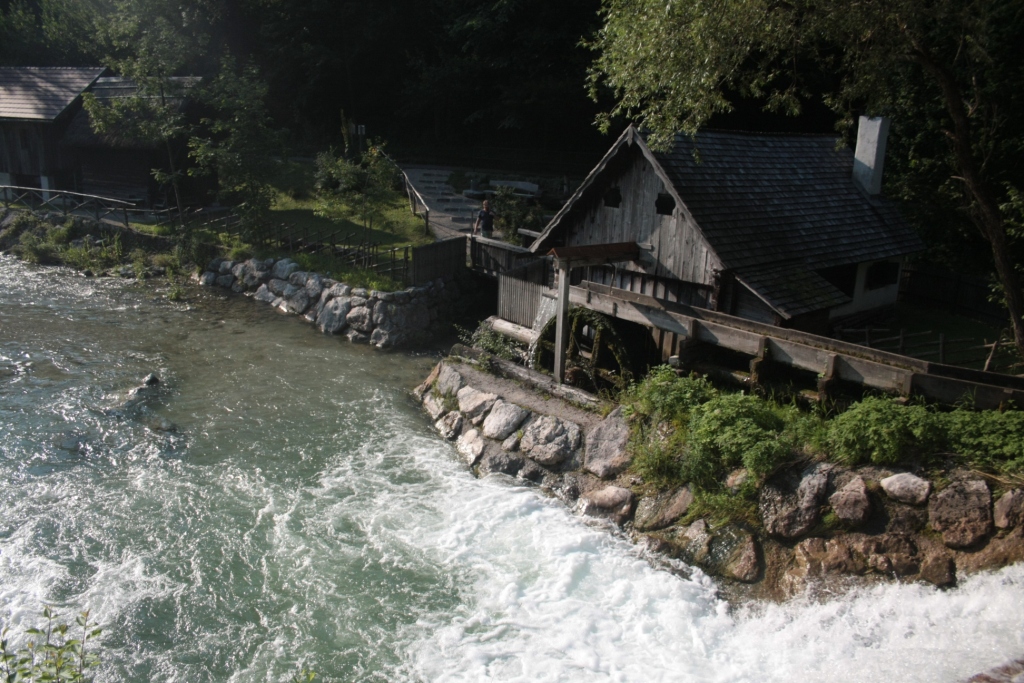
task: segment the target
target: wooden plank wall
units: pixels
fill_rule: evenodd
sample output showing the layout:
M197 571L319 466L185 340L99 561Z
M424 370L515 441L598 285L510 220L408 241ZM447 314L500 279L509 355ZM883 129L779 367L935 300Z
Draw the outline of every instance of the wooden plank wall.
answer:
M500 274L522 265L524 258L533 260L536 256L526 248L520 247L489 238L470 236L470 262L473 269L495 277Z
M525 266L521 266L498 276L498 316L502 319L526 327L532 327L536 318L542 293L547 287L549 265L546 259L540 259Z
M413 248L411 276L411 284L416 285L422 285L442 277L451 277L460 271L465 269L467 265L466 237L461 236Z

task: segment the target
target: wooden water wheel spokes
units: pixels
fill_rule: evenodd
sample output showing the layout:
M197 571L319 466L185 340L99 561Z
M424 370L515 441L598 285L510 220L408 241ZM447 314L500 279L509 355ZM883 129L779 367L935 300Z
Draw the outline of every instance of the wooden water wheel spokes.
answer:
M568 316L570 333L566 354L566 383L592 391L604 389L622 390L632 378L632 364L629 350L615 328L611 318L586 308L577 307L570 310ZM534 355L534 367L553 370L556 323L554 317L541 331Z

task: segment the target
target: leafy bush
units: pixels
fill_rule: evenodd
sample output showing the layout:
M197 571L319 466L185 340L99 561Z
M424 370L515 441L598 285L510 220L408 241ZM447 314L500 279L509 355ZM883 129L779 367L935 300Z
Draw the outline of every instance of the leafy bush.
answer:
M9 629L5 627L0 630L0 674L6 683L37 683L63 681L74 683L86 683L88 670L100 664L98 656L88 650L88 643L101 634L101 629L96 628L97 624L89 621L89 611L77 615L76 623L81 629L82 637L72 637L68 623L57 622L58 615L48 607L43 610L44 628L30 628L26 630L27 642L23 649L13 650L8 639Z
M976 467L1007 472L1024 472L1024 412L1019 411L995 412L989 411L979 412L956 410L940 416L944 425L949 448Z
M837 416L828 424L827 445L832 458L843 464L854 466L869 462L879 465L905 464L916 459L929 456L942 446L944 439L943 419L922 406L903 406L889 398L867 397L845 412Z
M539 232L544 227L543 214L542 208L514 195L514 188L504 186L498 188L491 201L492 209L496 215L495 225L501 232L507 242L517 245L523 244L524 239L518 232L520 228Z
M670 486L685 483L681 457L686 442L685 431L676 429L668 437L656 430L633 430L628 448L633 456L632 469L646 481L661 486Z
M502 359L519 362L523 361L525 352L520 343L496 331L487 322L482 322L475 331L471 332L466 328L456 326L459 340L466 345L484 350Z
M17 252L20 257L29 262L39 264L54 264L59 263L57 246L52 243L41 238L32 231L26 231L21 234L17 248Z
M730 470L743 466L755 477L764 478L789 457L794 445L792 438L786 431L787 423L771 404L756 397L740 393L719 396L693 409L690 422L688 444L683 460L683 476L698 487L709 490L717 487L719 482Z
M706 378L693 375L679 378L671 367L662 365L654 368L642 382L632 384L620 398L627 416L647 419L653 422L670 421L680 426L685 424L692 409L717 397L719 393Z

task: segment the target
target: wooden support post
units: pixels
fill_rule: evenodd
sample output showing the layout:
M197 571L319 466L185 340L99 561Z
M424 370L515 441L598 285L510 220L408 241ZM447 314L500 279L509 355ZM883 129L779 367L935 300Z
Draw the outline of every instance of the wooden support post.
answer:
M900 328L898 348L898 354L903 355L905 351L905 328Z
M765 380L766 370L766 364L768 360L768 356L767 337L761 337L758 343L758 350L756 356L749 362L750 378L752 386L758 386Z
M1000 339L997 337L994 341L991 347L991 350L985 362L983 370L986 372L989 372L992 366L993 361L1000 343Z
M945 363L945 337L944 333L940 333L938 341L938 356L940 365Z
M425 227L424 232L425 236L430 234L429 227L430 226L429 219L429 210L425 209L424 214Z
M555 380L560 384L564 383L565 375L565 366L569 332L567 317L569 306L570 282L570 274L569 261L559 260L556 263L558 270L556 329L554 368Z
M827 358L824 370L818 378L817 384L818 398L819 403L823 403L831 397L836 380L836 365L838 357L837 354L830 354Z

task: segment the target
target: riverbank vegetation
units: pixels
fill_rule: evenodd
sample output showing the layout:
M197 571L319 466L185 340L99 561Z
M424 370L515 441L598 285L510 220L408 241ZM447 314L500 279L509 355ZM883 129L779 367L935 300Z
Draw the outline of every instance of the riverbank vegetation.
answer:
M980 472L1005 486L1024 484L1024 412L1013 409L1002 411L973 411L968 405L952 408L903 402L887 396L867 396L833 416L745 393L724 391L698 375L680 376L668 365L656 368L641 382L632 384L619 398L631 430L629 449L633 458L632 470L652 486L667 489L689 483L706 508L747 519L760 485L776 471L801 462L828 462L850 467L872 465L926 471L941 479L941 473L960 468ZM707 512L698 506L692 514Z

